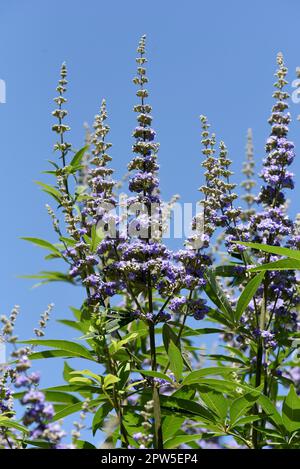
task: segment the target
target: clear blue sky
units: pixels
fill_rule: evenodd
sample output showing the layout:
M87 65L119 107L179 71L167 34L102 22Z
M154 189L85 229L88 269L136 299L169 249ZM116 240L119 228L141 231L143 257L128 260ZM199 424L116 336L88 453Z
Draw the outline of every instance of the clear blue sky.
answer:
M44 205L48 200L32 181L46 178L41 172L47 168L47 159L52 157L52 147L55 136L51 133L53 100L61 62L66 60L69 71L69 122L72 128L70 135L73 145L78 148L83 144L83 121L91 122L102 97L106 97L110 119L113 162L119 176L123 174L130 156L131 132L134 125L134 116L131 109L135 101L135 88L131 81L135 71L135 51L139 37L144 33L148 35L149 70L151 98L155 126L161 143L160 158L163 193L166 198L175 193L180 193L184 202L196 201L198 197L197 188L202 184L199 115L207 114L219 138L225 140L232 158L237 182L241 180L240 172L243 159L247 127L253 127L255 151L258 167L264 154L264 142L269 132L267 121L272 104L272 90L277 52L282 50L289 70L289 82L295 78L295 67L300 65L299 32L300 5L298 0L253 0L248 2L239 0L188 0L184 2L173 0L130 1L76 0L2 0L0 6L0 78L7 82L7 104L0 104L0 123L2 188L1 225L1 283L0 311L5 314L15 302L22 306L21 331L23 337L30 335L40 313L50 301L57 305L48 334L64 338L65 328L56 325L54 319L68 316L68 305L79 306L81 290L58 284L32 290L29 281L16 278L18 274L33 273L53 266L43 260L43 251L17 239L21 236L36 236L54 240ZM300 105L291 104L293 119L290 136L300 147L300 122L295 121ZM293 194L293 214L299 209L299 181L296 177L296 189ZM300 163L296 160L293 169L297 174Z

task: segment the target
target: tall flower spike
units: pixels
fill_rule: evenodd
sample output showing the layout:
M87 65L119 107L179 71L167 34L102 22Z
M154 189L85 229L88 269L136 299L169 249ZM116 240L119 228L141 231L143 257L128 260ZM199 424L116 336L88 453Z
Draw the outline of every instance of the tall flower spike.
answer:
M56 169L57 183L58 188L61 194L60 203L65 216L65 221L68 233L74 237L78 236L76 226L79 220L79 217L73 214L73 203L72 198L69 192L68 181L68 171L66 167L67 164L66 159L67 155L70 150L72 145L65 141L65 133L70 130L70 127L63 122L68 113L66 109L63 109L63 105L68 101L65 97L67 81L66 79L67 73L66 63L63 63L60 71L60 79L56 88L58 95L54 100L58 107L51 113L57 119L58 123L52 126L52 130L58 135L58 140L54 146L54 151L60 152L60 158L62 161L62 167L59 169L57 164L53 163Z
M88 149L84 154L83 158L81 162L81 168L79 171L77 179L78 183L78 185L86 187L88 184L88 178L89 164L91 157L90 151ZM85 132L85 146L90 147L92 142L92 135L91 130L89 125L86 121L83 126L84 126Z
M153 202L159 202L159 198L155 195L155 191L158 187L158 180L155 174L159 168L156 160L159 145L153 142L156 132L151 128L152 118L151 114L152 108L150 105L145 103L148 93L144 86L148 81L146 74L146 70L144 66L147 61L145 54L145 43L146 37L142 35L137 51L139 55L136 59L138 65L137 70L137 76L132 80L139 87L136 95L140 100L140 104L134 106L134 110L137 114L138 125L133 132L133 137L137 140L133 146L133 151L136 155L131 161L128 166L128 171L136 171L135 175L129 179L129 187L130 191L139 194L133 201L143 203L148 206Z
M285 196L283 190L287 188L293 189L294 185L293 178L293 174L286 169L293 162L294 156L294 147L293 143L287 140L288 128L291 119L290 114L286 112L288 105L287 101L289 94L283 89L287 83L285 78L287 73L287 69L284 64L283 57L280 52L277 57L278 68L276 74L277 80L274 85L276 90L272 95L277 100L272 109L272 113L269 120L271 126L271 134L266 143L266 149L267 155L263 162L264 166L261 176L265 183L260 192L259 199L264 205L271 205L274 207L279 207L283 205L285 201Z
M271 134L266 143L266 157L263 162L263 168L261 176L264 182L257 200L262 203L264 210L255 214L251 218L251 233L255 234L251 241L273 245L293 245L293 224L286 212L286 206L285 189L293 189L293 174L287 170L294 158L294 144L287 139L290 116L287 112L289 95L285 90L287 69L284 64L283 57L280 52L277 57L277 63L278 67L275 75L278 79L274 85L276 89L272 97L276 99L269 122L271 126ZM286 339L288 332L297 330L297 310L299 306L299 297L297 293L297 282L293 271L274 271L268 273L268 286L266 292L258 292L256 300L257 304L262 301L262 294L267 300L267 312L273 308L272 321L267 322L264 315L260 326L261 330L257 332L258 336L271 338L271 342L265 343L265 347L275 347ZM257 255L261 262L269 262L270 256L258 252ZM272 261L279 258L275 256L271 257ZM263 331L267 327L268 331Z
M255 210L253 209L253 205L255 201L255 197L253 193L253 188L255 187L256 183L254 179L255 172L254 168L255 168L254 156L253 139L252 130L250 127L247 132L246 155L246 159L243 164L243 168L242 171L246 178L241 184L241 186L244 190L244 194L242 195L242 199L246 202L247 209L242 211L241 218L243 222L249 221L251 215L255 214Z
M89 170L88 177L88 182L91 191L90 198L87 203L87 213L90 217L90 224L96 224L102 217L105 210L105 204L110 204L115 207L115 201L112 192L116 182L111 177L114 171L106 165L113 159L107 152L112 145L111 143L106 142L106 137L110 129L106 123L107 117L106 103L103 98L101 105L99 114L95 115L94 126L94 132L91 137L92 149L92 157L90 164L94 167Z
M286 199L284 189L293 189L294 185L293 179L293 175L288 169L294 159L294 144L287 139L288 129L288 125L290 122L290 114L286 111L288 107L287 99L289 98L289 94L283 89L287 83L285 78L287 73L287 69L284 64L283 57L280 52L277 57L278 68L275 75L278 79L274 85L276 89L272 96L277 100L272 109L272 113L269 119L271 127L271 134L266 143L266 151L267 155L263 161L263 168L260 176L264 182L258 197L258 201L262 203L265 209L263 212L259 213L252 217L251 227L257 232L256 239L257 242L265 242L270 244L279 243L281 238L291 234L292 223L285 212L284 207Z
M67 110L63 109L63 105L68 101L64 96L67 90L66 86L67 82L66 75L67 77L67 70L66 65L64 62L61 67L60 74L60 79L57 86L56 91L58 92L58 96L53 99L57 103L57 107L52 113L52 115L57 118L58 123L52 126L52 130L58 134L59 138L58 142L54 146L54 150L57 151L57 150L61 152L61 157L63 162L63 166L65 166L66 162L65 158L71 147L71 144L65 142L64 136L65 132L69 131L70 127L63 122L68 113Z
M300 67L298 67L296 68L297 82L297 89L299 89L298 94L299 97L300 89ZM297 117L297 120L300 120L300 113Z
M105 122L107 118L106 103L103 99L99 113L95 116L94 125L94 131L91 136L92 154L92 158L89 163L92 167L88 171L87 179L89 188L89 192L84 201L81 211L81 225L78 231L81 238L79 242L68 253L72 260L72 267L69 274L74 277L80 276L89 293L89 300L95 300L95 305L99 301L103 302L103 298L115 294L114 284L104 282L102 276L94 269L100 262L99 257L103 257L111 248L115 240L110 238L110 231L106 235L98 247L96 255L85 242L85 234L92 236L92 231L94 227L100 228L99 223L101 222L103 228L113 226L114 229L117 224L116 215L113 213L116 203L112 192L115 184L111 177L113 170L107 166L108 162L112 159L106 151L112 146L105 140L110 128Z

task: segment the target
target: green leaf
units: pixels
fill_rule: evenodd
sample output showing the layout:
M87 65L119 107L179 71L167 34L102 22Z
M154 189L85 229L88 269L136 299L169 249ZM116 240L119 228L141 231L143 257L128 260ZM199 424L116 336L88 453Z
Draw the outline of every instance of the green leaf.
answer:
M59 203L60 203L61 197L61 193L56 189L52 186L39 181L34 181L40 186L41 186L44 192L50 195Z
M217 266L214 270L214 272L216 276L227 277L235 277L236 275L236 267L239 266L243 266L243 264L234 264L232 265L223 265Z
M97 229L96 225L93 225L91 232L91 248L92 252L96 252L97 249L99 244L104 237L104 235L103 230Z
M57 349L53 350L46 350L38 352L35 352L30 354L30 358L31 360L35 360L47 358L77 358L80 356L76 353L73 353L69 351Z
M250 272L268 271L271 270L300 270L300 260L297 260L289 258L287 259L283 259L269 263L263 264L258 266L254 268L249 269Z
M289 393L285 398L283 404L282 413L282 417L283 423L285 427L290 433L300 430L300 397L296 394L293 384L290 388Z
M251 408L258 399L260 395L246 394L245 395L241 397L234 400L230 408L230 421L232 426L234 426L237 421Z
M62 272L56 271L42 271L38 274L28 275L22 275L21 278L34 279L39 279L42 281L38 284L34 286L37 286L51 282L55 282L60 281L70 283L74 285L75 283L73 278L68 274Z
M207 269L204 275L206 281L206 285L204 289L206 293L211 300L228 318L233 319L234 317L234 312L222 288L216 279L216 277L212 270Z
M246 416L241 418L237 421L235 422L233 426L243 426L261 419L261 415L248 415Z
M37 440L25 439L24 442L25 443L38 448L47 449L51 449L53 448L53 444L50 443L43 440Z
M220 417L221 421L224 422L226 418L229 404L229 400L224 397L223 394L206 386L201 386L201 385L197 388L200 395L201 400L207 405L207 407Z
M86 151L88 150L89 146L90 145L86 145L78 151L77 152L74 156L70 163L71 166L74 167L80 165L81 162L83 158Z
M94 361L94 359L89 350L83 346L74 342L62 340L55 340L35 339L31 339L33 340L19 341L19 343L35 345L48 346L69 352L78 356L78 357L82 357Z
M25 427L14 420L6 417L0 417L0 427L11 428L13 428L20 431L25 434L29 433L29 430Z
M97 449L94 445L87 441L81 440L77 440L76 443L76 448L79 449Z
M82 326L79 321L75 321L64 319L56 321L58 322L65 325L77 330L80 330L78 331L82 332Z
M106 389L112 385L120 381L120 378L111 374L107 374L104 379L103 386L104 389Z
M246 364L243 360L236 357L231 356L222 354L211 354L207 355L207 358L220 361L224 361L234 363L238 363L243 365L247 365Z
M206 376L213 375L229 375L233 372L238 370L237 369L232 367L233 368L223 367L207 367L209 368L205 368L189 373L184 379L182 383L182 386L184 386L192 384L199 384L199 380L204 377Z
M277 255L285 256L294 259L300 260L300 252L299 250L295 250L283 247L266 245L267 244L251 243L245 242L235 241L236 243L244 245L248 247L266 252Z
M245 394L250 393L254 395L260 395L262 387L254 388L249 385L238 383L234 380L230 381L229 379L224 379L204 378L199 379L199 384L209 386L213 389L217 390L224 393L231 393L236 394L239 390L239 394L243 390Z
M104 420L109 413L113 408L113 407L110 402L104 402L104 404L100 407L98 409L95 414L93 419L92 426L93 435L95 435L96 431L102 427L104 422Z
M258 402L264 411L268 416L272 422L278 429L282 430L283 424L283 422L281 416L278 411L276 407L270 399L266 396L262 394L259 398Z
M180 415L184 415L192 417L194 416L201 417L203 420L216 422L216 415L210 410L198 403L193 401L175 397L173 396L166 396L160 395L161 408L171 411L173 413L179 413Z
M101 384L102 382L101 378L95 373L87 369L83 370L75 370L70 372L70 376L72 379L74 375L79 375L88 376L92 378L96 381Z
M63 403L75 404L75 403L79 402L79 399L75 396L71 394L65 392L57 391L46 391L45 394L46 399L52 401L52 402Z
M69 382L72 383L80 383L89 385L94 383L93 382L91 379L85 377L79 376L75 376L77 377L70 378Z
M164 449L173 449L178 447L179 445L188 443L194 441L200 440L201 438L201 434L191 435L183 434L185 435L178 435L165 441L164 444Z
M177 415L169 415L171 416L166 416L163 420L162 428L162 432L165 439L166 440L171 439L180 428L183 423L185 419L184 417L181 417Z
M223 329L213 328L208 328L194 329L185 327L185 328L182 334L182 337L186 337L202 335L211 334L219 334L224 332L224 330Z
M171 383L173 383L172 379L167 375L161 372L149 370L134 369L132 372L136 372L142 374L143 376L147 376L160 378L165 380Z
M169 346L167 351L170 362L170 368L174 374L176 378L177 382L178 381L182 378L182 374L184 366L184 365L181 353L177 346L175 345L173 341L170 341Z
M255 294L261 283L264 277L264 273L260 273L252 278L248 283L240 296L236 307L235 318L238 321L241 317L247 307Z
M45 240L39 238L25 237L21 237L21 239L32 243L38 246L49 250L61 257L61 254L59 250L51 243Z
M76 412L81 411L83 403L84 402L78 402L78 403L67 406L62 410L56 413L54 416L52 421L56 421L61 419ZM89 406L92 407L95 405L99 404L99 399L95 399L90 401L89 402Z

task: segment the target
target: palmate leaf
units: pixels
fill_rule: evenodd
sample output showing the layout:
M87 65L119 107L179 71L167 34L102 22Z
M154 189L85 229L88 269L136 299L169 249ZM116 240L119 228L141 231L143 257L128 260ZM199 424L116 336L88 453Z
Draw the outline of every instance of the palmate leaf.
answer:
M222 393L212 389L206 386L199 385L197 388L201 399L206 405L212 411L220 418L221 422L224 422L227 416L227 413L230 401L229 399L224 397Z
M250 393L234 400L230 408L230 421L232 426L234 426L239 419L244 416L245 413L252 408L254 404L258 399L261 396L258 394L252 394Z

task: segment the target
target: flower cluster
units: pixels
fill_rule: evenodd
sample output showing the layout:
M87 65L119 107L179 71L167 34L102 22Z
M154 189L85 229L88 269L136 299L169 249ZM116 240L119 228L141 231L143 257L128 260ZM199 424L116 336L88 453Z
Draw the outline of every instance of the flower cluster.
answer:
M52 422L55 413L53 405L47 401L44 393L38 390L40 379L39 373L33 371L29 372L31 367L30 354L33 348L27 347L16 348L16 341L17 337L14 334L14 328L16 319L20 309L16 306L12 311L9 317L3 316L1 320L3 324L1 334L6 343L14 345L11 356L15 363L14 366L3 365L0 383L0 413L7 417L12 418L14 414L14 388L19 390L23 389L21 400L21 404L26 407L22 419L23 425L29 429L29 435L32 440L42 440L49 444L51 448L57 449L62 448L69 448L69 445L63 445L61 442L62 438L66 435L59 422ZM19 448L17 432L14 439L13 435L7 436L0 430L0 448ZM48 322L51 309L54 305L49 305L47 309L41 316L39 323L39 328L35 330L35 334L40 338Z
M246 178L241 184L241 186L244 190L244 194L240 197L243 199L246 204L246 210L241 211L241 219L245 222L249 221L251 216L255 213L254 205L255 201L255 196L253 192L253 188L255 187L256 183L254 179L255 173L254 151L253 146L253 139L252 130L253 129L249 128L247 133L246 156L246 160L243 164L243 167L242 171Z

